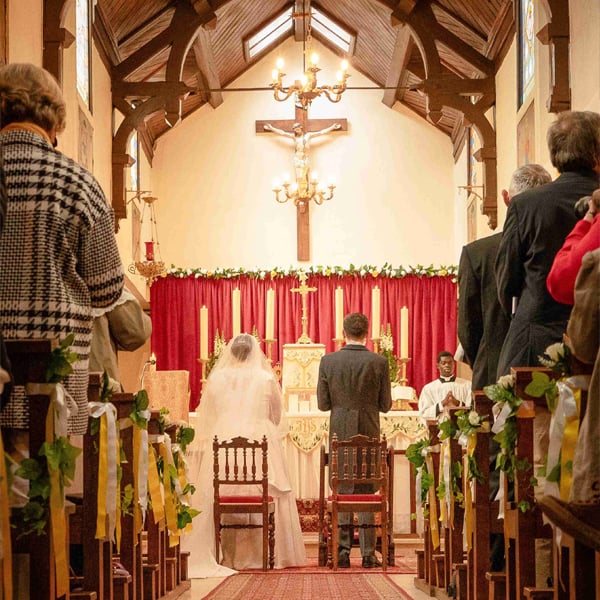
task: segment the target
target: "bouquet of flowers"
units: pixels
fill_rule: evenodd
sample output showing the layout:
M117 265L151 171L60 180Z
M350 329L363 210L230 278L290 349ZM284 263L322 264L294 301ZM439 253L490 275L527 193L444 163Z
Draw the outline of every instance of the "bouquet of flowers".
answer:
M209 354L208 359L206 370L206 378L214 366L216 362L225 348L227 344L224 334L220 334L219 330L217 328L215 336L213 347L213 352Z
M396 356L393 353L394 346L393 341L393 337L391 331L391 326L388 322L387 329L381 328L379 349L380 353L387 358L389 366L389 374L391 382L395 382L398 375L399 368Z

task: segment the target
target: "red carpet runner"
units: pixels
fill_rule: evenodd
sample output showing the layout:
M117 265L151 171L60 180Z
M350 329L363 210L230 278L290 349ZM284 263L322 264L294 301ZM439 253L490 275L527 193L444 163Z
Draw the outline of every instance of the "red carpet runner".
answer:
M309 574L295 573L279 570L272 573L241 573L228 578L205 597L205 600L313 600L317 599L338 600L411 600L411 596L404 590L393 582L387 575L380 573L363 573L335 574L331 573Z

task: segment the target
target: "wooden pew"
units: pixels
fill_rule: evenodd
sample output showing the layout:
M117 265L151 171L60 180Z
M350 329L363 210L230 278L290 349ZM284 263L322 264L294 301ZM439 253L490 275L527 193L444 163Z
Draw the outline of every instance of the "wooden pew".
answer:
M121 541L119 561L131 575L131 580L125 584L128 589L128 597L132 600L143 600L144 596L143 583L141 544L140 534L135 529L133 514L121 514ZM134 451L133 438L133 426L129 425L120 430L122 448L126 461L121 463L122 472L121 485L123 491L127 485L135 486L137 483L135 479L136 475L133 470L133 455ZM130 414L134 409L135 405L133 395L128 393L121 393L112 395L111 401L117 409L117 417L119 421L128 420ZM120 592L114 596L118 600L121 596Z
M506 571L506 596L509 600L521 598L526 587L534 590L536 585L535 574L536 556L534 539L539 538L551 538L551 531L549 525L543 525L541 512L535 503L534 490L531 479L534 475L533 469L534 461L533 433L534 407L537 403L545 408L546 404L545 398L533 398L526 393L525 389L532 379L532 372L543 372L552 378L552 372L545 368L527 367L513 367L511 372L515 379L515 390L518 397L526 401L519 409L517 416L517 443L515 451L519 460L527 460L531 468L516 471L514 482L514 501L509 501L504 497L504 520ZM531 507L526 511L519 510L518 504L525 501ZM504 473L500 474L505 480L506 489L506 477Z
M109 539L96 539L98 474L99 470L99 434L92 435L89 427L83 439L83 462L84 488L81 523L81 542L83 549L84 568L83 573L83 588L87 591L95 591L100 599L107 600L114 600L114 584L112 562L112 545ZM88 388L88 401L93 402L99 401L102 378L101 373L90 373Z
M433 595L437 583L435 571L435 565L434 554L438 553L439 549L433 547L431 536L430 517L424 517L424 545L422 559L419 555L419 551L417 551L417 561L423 565L422 573L418 572L414 580L414 586L429 595ZM438 433L439 433L437 421L431 420L427 422L428 435L432 447L436 448L431 454L433 464L434 488L439 484L439 446ZM437 514L439 515L439 502L436 497ZM415 500L420 503L420 497Z
M56 598L56 581L54 565L54 554L49 533L49 527L47 525L45 535L39 536L34 534L17 538L17 532L13 529L11 538L13 555L24 554L29 556L29 599L34 600L46 600ZM44 383L46 368L52 351L58 347L58 340L40 339L38 340L6 340L6 347L12 366L15 385L24 385L28 383ZM41 447L45 441L45 423L51 397L47 395L29 395L30 410L29 425L29 457L37 458ZM20 509L13 509L10 516L12 521Z
M482 476L482 481L474 480L473 503L473 518L474 524L473 531L472 546L467 556L467 570L468 584L467 595L468 599L485 598L495 598L496 594L490 595L490 581L493 587L497 586L497 582L501 581L497 597L504 597L504 573L497 573L493 576L487 577L486 573L490 572L490 534L503 532L503 521L498 519L498 501L491 502L489 498L490 494L489 478L490 474L490 466L489 443L494 434L482 429L477 432L477 442L473 456ZM487 397L483 391L474 391L472 395L473 399L473 408L482 417L487 417L487 421L490 426L493 422L492 410L493 402Z

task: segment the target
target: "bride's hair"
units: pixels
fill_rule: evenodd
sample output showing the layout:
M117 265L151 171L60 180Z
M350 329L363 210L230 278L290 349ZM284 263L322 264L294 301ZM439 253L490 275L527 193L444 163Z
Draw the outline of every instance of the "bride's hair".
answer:
M244 362L248 357L252 349L252 341L253 337L249 334L244 333L237 336L233 341L231 347L231 354L241 362Z

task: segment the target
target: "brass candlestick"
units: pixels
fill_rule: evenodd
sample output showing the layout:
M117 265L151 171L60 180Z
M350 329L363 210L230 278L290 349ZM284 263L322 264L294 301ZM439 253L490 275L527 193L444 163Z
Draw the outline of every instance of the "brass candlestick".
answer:
M408 384L408 380L406 376L407 363L411 360L411 359L407 357L405 358L399 358L398 361L400 364L400 378L398 379L399 383L403 386L405 386Z
M379 347L380 339L382 339L378 337L376 338L371 338L371 340L373 344L373 351L376 353L380 352L379 351Z
M201 379L200 381L203 385L206 381L206 373L207 365L209 361L209 359L197 358L198 362L201 363Z
M263 340L265 344L265 353L267 358L272 365L273 360L272 357L272 348L273 344L278 340L274 339L268 339L266 338Z

